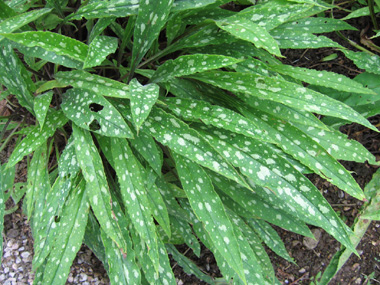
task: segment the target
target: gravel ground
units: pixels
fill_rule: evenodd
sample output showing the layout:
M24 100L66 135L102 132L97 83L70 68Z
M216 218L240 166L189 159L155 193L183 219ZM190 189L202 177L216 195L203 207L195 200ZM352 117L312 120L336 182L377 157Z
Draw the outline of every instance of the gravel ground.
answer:
M31 232L26 217L19 211L5 217L5 230L2 262L0 268L0 284L9 285L14 285L33 284L34 274L32 270L33 248L33 240L31 236ZM94 284L110 284L109 280L105 271L101 264L89 249L83 246L77 255L72 266L66 284L81 284L85 285Z

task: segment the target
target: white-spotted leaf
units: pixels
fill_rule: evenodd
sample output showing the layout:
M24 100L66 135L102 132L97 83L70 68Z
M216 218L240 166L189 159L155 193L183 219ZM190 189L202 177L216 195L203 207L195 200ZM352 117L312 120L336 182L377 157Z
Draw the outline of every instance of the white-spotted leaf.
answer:
M224 89L234 92L238 91L249 95L281 103L297 109L303 110L320 114L341 118L355 122L377 131L377 129L368 122L365 118L348 106L323 94L304 87L295 83L275 78L244 73L230 72L211 71L189 76L191 77Z
M318 71L316 70L298 67L294 67L289 65L271 65L270 69L284 75L287 75L299 80L301 80L310 84L327 87L338 90L348 92L370 94L374 94L374 92L360 84L360 83L350 79L342 75L327 71Z
M62 108L67 117L70 119L83 129L90 130L96 133L113 137L119 137L132 138L133 134L124 120L115 107L110 103L104 97L93 91L73 88L66 92L63 99Z
M54 52L55 54L64 56L83 62L85 62L88 50L88 46L81 42L72 38L59 34L51 32L37 31L27 32L11 34L1 34L2 36L27 47L39 47L45 50L50 52Z
M178 155L174 155L177 167L178 174L191 206L198 219L202 222L214 245L218 251L244 282L245 280L245 275L238 241L233 230L233 227L226 213L222 202L213 188L211 180L203 169L197 164L189 160Z
M150 203L144 181L144 176L139 165L126 140L113 138L111 141L111 149L116 172L120 186L121 193L126 209L131 221L141 238L147 245L149 249L149 255L153 263L155 268L159 268L159 254L157 242L157 236L151 210Z
M132 115L133 120L137 131L138 131L143 123L149 115L152 107L156 102L158 98L159 94L159 86L155 84L150 84L143 86L134 78L129 85L131 98L130 100Z
M81 169L86 182L86 192L92 209L101 226L107 231L107 235L117 244L120 249L126 251L126 243L123 237L122 231L117 222L113 218L111 206L111 196L109 192L109 187L107 182L105 173L100 155L96 148L92 138L90 132L82 129L73 124L73 132L76 155Z
M231 165L227 163L211 145L195 131L192 129L182 121L158 108L153 108L151 116L148 119L144 124L142 129L150 132L156 140L172 149L173 151L190 159L197 163L225 176L249 188L247 183Z
M76 189L77 190L72 192L66 203L59 221L56 226L60 228L54 243L54 247L47 259L47 262L44 269L43 284L62 284L62 280L66 280L70 271L71 266L76 256L77 251L80 249L84 235L87 223L89 207L89 204L86 193L84 180Z
M84 63L84 68L88 68L101 65L101 63L105 60L108 55L115 52L118 44L117 38L113 37L103 36L97 36L91 42L88 49L88 53Z
M70 85L76 88L81 88L85 89L90 90L100 95L108 97L123 98L130 98L129 89L128 85L111 79L79 70L73 70L75 71L60 72L56 73L55 77L58 82L62 84Z
M49 109L49 107L53 94L52 90L43 94L37 96L34 100L34 111L37 119L40 125L40 126L41 131L44 125L46 116Z
M56 129L61 127L66 124L67 120L62 111L57 111L49 110L45 123L41 131L40 127L35 126L13 151L11 156L8 161L7 167L13 166L18 162L26 155L30 153L46 142L46 140L54 134Z
M73 19L79 20L83 17L87 19L105 18L112 17L126 17L132 15L136 15L139 7L139 0L115 0L113 1L94 1L91 3L86 3L74 14L68 16L67 18L72 20Z
M169 15L170 9L174 1L175 0L162 0L158 1L152 0L139 1L139 7L133 35L134 42L132 51L131 74L133 73L142 59L148 51L155 40L157 39L162 28L165 24Z
M240 17L237 15L216 22L217 26L230 33L240 39L247 41L252 42L256 47L265 49L270 53L280 57L282 57L281 52L277 43L274 39L264 28L257 24L249 20L244 17Z
M153 82L165 82L174 77L179 77L192 74L209 70L216 69L235 64L241 61L241 60L229 57L218 55L195 54L193 55L185 55L173 60L169 60L160 66L153 75L150 81Z

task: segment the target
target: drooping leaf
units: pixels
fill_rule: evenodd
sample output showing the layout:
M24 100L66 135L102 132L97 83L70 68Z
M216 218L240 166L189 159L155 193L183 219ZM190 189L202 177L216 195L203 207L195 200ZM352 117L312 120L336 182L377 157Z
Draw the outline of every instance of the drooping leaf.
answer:
M210 179L202 168L193 162L178 155L174 155L180 180L183 187L189 200L191 207L198 218L203 224L217 250L226 260L243 281L245 281L245 275L238 242L231 223L226 213L222 202L214 190Z
M196 54L192 55L185 55L173 60L169 60L160 66L153 75L150 81L153 82L164 82L175 77L179 77L209 70L216 69L231 65L240 62L241 60L229 57L218 55Z
M320 93L291 82L274 78L254 75L245 73L212 71L190 76L191 77L233 92L237 90L252 96L281 103L294 108L340 118L344 118L363 125L369 128L377 131L377 129L373 126L363 117L348 106L343 104Z
M171 254L173 258L178 264L178 265L182 267L185 272L189 275L194 275L201 280L208 283L208 284L212 284L213 283L213 279L209 276L204 273L190 260L185 256L178 251L173 245L167 243L166 248L167 249L169 254Z
M170 147L173 151L182 155L210 169L244 185L249 187L242 177L237 173L235 169L220 157L219 153L192 129L180 120L158 108L153 108L151 116L148 119L143 126L143 130L149 131L159 142Z
M49 256L45 268L44 273L43 284L64 284L70 271L71 265L75 257L77 252L81 247L87 223L89 207L87 196L85 189L85 182L83 181L72 191L66 203L59 221L57 225L60 229L55 240L54 247Z
M255 192L263 198L267 200L269 196L274 196L287 201L287 206L291 211L291 215L295 215L308 223L315 224L323 228L343 243L350 247L348 237L337 216L330 206L313 184L294 168L284 159L279 157L274 151L267 148L264 144L242 136L225 131L206 128L203 132L209 142L222 153L224 157L242 172L248 179ZM263 187L258 189L255 185ZM288 204L292 199L294 203Z
M350 59L360 68L364 69L368 72L376 74L380 74L379 66L380 64L380 57L376 55L369 55L368 53L362 52L356 52L349 50L342 49L341 51Z
M111 149L117 175L120 186L120 190L129 216L133 225L143 241L146 243L149 249L149 255L151 258L155 268L159 268L159 255L157 243L157 237L153 220L149 199L145 187L144 178L136 159L129 146L127 141L123 139L111 139Z
M139 7L133 37L134 41L132 50L131 69L131 74L134 72L137 66L150 48L153 43L158 37L160 32L162 28L165 24L169 15L170 9L174 1L175 0L169 0L153 1L148 0L144 1L139 1Z
M141 275L140 270L136 262L136 258L134 249L132 247L132 243L128 228L130 222L124 214L121 208L117 198L115 195L112 195L112 209L113 213L117 220L122 230L127 246L127 253L121 252L114 242L108 237L105 231L101 228L101 238L105 248L105 252L108 265L109 264L107 272L111 280L112 280L117 284L140 284Z
M34 102L34 111L37 119L40 125L40 126L41 131L44 125L45 121L49 108L50 103L53 95L53 91L50 91L35 97Z
M73 88L69 90L64 94L62 106L63 111L66 115L70 119L83 129L90 130L96 133L113 137L119 137L132 138L133 134L124 120L115 107L110 103L104 97L93 91Z
M131 139L130 142L131 146L139 152L149 164L150 167L155 171L157 175L161 176L161 170L163 162L163 155L161 149L158 147L153 138L148 132L140 131L138 136L134 134L134 139Z
M288 124L274 118L257 110L253 112L243 107L242 112L249 118L261 118L262 126L277 140L276 144L285 152L291 155L318 174L321 175L351 195L359 199L363 200L364 196L361 189L348 171L338 162L327 153L327 151L311 138L304 134L300 134L300 130ZM271 126L266 121L271 118L270 122L276 124ZM300 140L294 140L294 137L298 137Z
M118 247L126 251L126 247L122 232L117 222L113 219L111 205L110 206L111 196L109 192L109 188L100 155L95 147L95 145L89 132L80 128L73 124L73 132L76 154L80 166L84 177L86 181L86 192L92 209L101 226L107 231L107 235L118 245Z
M252 219L247 220L247 221L251 228L256 232L269 248L270 248L278 255L292 263L295 263L289 255L281 239L275 230L268 224L264 221Z
M183 238L183 242L187 244L193 251L193 253L200 258L201 248L200 244L197 239L194 235L190 226L187 222L178 217L171 216L170 219L174 229L177 229L180 233L180 234Z
M65 56L83 62L85 62L88 50L88 46L81 42L72 38L56 33L46 31L34 31L32 32L15 33L13 34L8 33L6 34L2 33L1 35L13 41L23 45L27 47L39 47L49 52L54 52L55 54Z
M135 78L129 83L131 97L130 101L132 113L132 117L136 127L137 132L143 123L149 115L150 111L152 107L156 102L158 98L159 94L159 86L155 84L150 84L143 86Z
M139 7L138 0L116 0L114 1L95 1L83 6L74 14L69 15L66 19L69 20L79 20L83 17L87 19L105 18L110 17L126 17L132 15L136 15Z
M130 98L129 89L128 85L111 79L79 70L75 70L73 71L63 72L59 72L55 74L55 78L59 83L64 84L70 85L76 88L81 88L93 91L100 95L108 97L125 98Z
M108 55L115 52L118 44L117 38L113 37L103 36L96 36L91 42L88 49L88 53L86 58L84 64L83 68L88 68L96 66L98 66L105 60Z
M218 1L216 0L205 0L200 2L195 0L176 0L173 4L172 9L171 7L171 12L176 12L194 9L197 9L214 3Z
M20 14L16 15L12 17L12 16L0 22L0 33L10 33L28 24L29 23L34 21L40 17L50 12L53 9L44 8L42 9L34 10ZM1 42L2 38L0 35L0 40Z
M330 39L324 36L317 36L311 33L306 32L297 30L293 30L291 31L287 29L281 29L281 26L269 32L272 36L277 42L281 49L298 49L313 48L332 47L336 47L341 48L342 46Z
M66 124L67 120L62 111L57 111L49 110L44 126L41 131L38 126L35 126L13 151L11 156L8 161L7 166L8 167L14 166L18 162L26 155L30 153L36 149L44 143L50 137L54 134L57 128L61 127Z
M270 53L280 57L282 57L281 52L277 43L273 37L261 26L244 17L239 17L239 13L238 15L215 22L220 28L230 33L240 39L242 39L253 43L256 47L265 49Z
M157 175L155 174L153 169L149 168L145 171L145 185L147 192L148 199L150 203L151 211L155 219L169 237L171 236L171 230L169 217L166 205L160 192L158 188L155 183Z
M300 129L311 137L315 141L328 151L328 153L338 160L357 161L355 162L363 163L367 161L371 164L377 164L376 159L363 145L358 142L354 140L349 140L347 136L338 131L332 130L324 130L318 129L313 127L299 126Z
M249 121L243 116L229 109L218 106L212 105L206 102L188 99L182 99L168 98L165 102L175 114L182 117L186 120L194 120L201 121L206 124L222 128L257 139L272 142L267 132L262 130L256 125L254 121Z
M295 21L289 22L282 24L279 28L291 31L294 30L303 31L309 33L325 33L337 31L342 30L358 30L346 22L341 20L332 18L324 17L306 17L308 18L298 19Z
M373 91L367 88L364 88L361 84L342 75L327 71L318 71L316 70L298 67L294 67L289 65L279 65L273 66L273 65L269 68L281 74L290 76L297 79L311 84L328 87L334 89L342 91L349 92L369 94L373 94Z
M210 170L208 173L217 189L218 189L227 195L237 203L244 209L248 211L249 215L249 218L255 217L260 218L285 229L305 236L312 237L312 235L306 224L299 219L283 210L275 205L272 205L273 201L266 201L256 193L245 188L234 182L219 175L210 173Z

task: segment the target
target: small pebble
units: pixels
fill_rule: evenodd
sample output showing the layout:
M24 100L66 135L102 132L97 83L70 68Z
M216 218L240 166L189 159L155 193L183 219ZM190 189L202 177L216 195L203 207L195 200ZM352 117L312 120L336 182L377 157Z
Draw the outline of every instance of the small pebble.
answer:
M16 264L19 264L21 262L21 258L19 257L17 257L16 260Z
M26 252L21 253L21 257L24 259L28 258L30 254L31 253L24 251Z
M23 246L18 249L20 251L24 251L25 249L25 247Z

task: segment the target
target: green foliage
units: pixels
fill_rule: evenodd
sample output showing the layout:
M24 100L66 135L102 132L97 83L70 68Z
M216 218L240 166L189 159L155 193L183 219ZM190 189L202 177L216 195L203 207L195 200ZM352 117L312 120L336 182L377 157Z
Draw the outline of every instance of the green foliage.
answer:
M264 248L264 244L285 259L292 261L284 245L271 224L305 236L312 236L307 225L322 227L351 252L356 252L351 240L353 234L340 219L319 191L303 174L316 173L361 201L366 197L349 172L339 163L339 159L376 164L375 158L362 146L333 128L344 123L356 122L376 131L366 118L380 111L378 96L379 57L345 50L337 43L318 34L334 31L355 29L341 20L310 17L331 8L322 1L239 1L246 8L238 12L224 9L230 1L214 0L203 1L185 0L152 1L147 0L83 1L79 8L70 6L71 1L47 1L45 6L35 0L32 9L15 1L0 1L0 81L6 94L14 95L28 118L35 117L35 123L15 132L18 124L10 124L7 130L20 137L7 163L1 166L0 187L0 231L3 227L4 205L9 196L17 203L25 193L24 202L35 240L33 267L36 272L36 284L64 284L71 264L82 243L87 244L103 263L113 284L176 284L167 253L186 271L209 283L215 282L173 246L184 242L199 256L201 242L213 252L225 281L240 284L272 284L278 282ZM292 67L281 63L283 48L337 47L359 67L369 71L353 80L331 72ZM33 153L28 170L27 187L11 187L16 163ZM321 122L317 115L326 116Z

